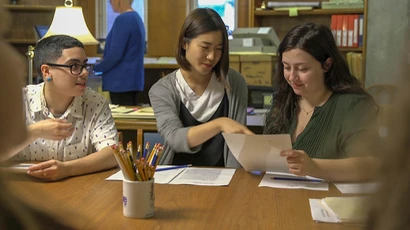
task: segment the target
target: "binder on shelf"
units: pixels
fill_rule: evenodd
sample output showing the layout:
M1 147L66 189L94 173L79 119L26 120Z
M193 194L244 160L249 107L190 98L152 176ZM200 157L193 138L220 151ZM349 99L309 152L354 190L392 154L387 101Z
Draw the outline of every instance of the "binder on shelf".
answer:
M353 47L357 47L359 46L358 43L359 37L358 39L359 29L359 15L355 14L357 15L353 15L353 26L354 24L353 33Z
M348 15L342 15L342 41L341 46L343 47L347 47L348 33Z
M347 33L347 47L353 47L353 41L354 25L354 18L353 16L355 15L348 15Z
M336 35L337 27L337 15L331 15L331 28L335 41L337 41L337 36L336 38L337 34Z
M359 29L358 46L361 47L363 46L363 39L364 23L364 19L363 15L359 15Z
M337 27L336 32L336 43L338 47L340 47L342 43L342 29L343 15L336 15L337 20L336 29Z

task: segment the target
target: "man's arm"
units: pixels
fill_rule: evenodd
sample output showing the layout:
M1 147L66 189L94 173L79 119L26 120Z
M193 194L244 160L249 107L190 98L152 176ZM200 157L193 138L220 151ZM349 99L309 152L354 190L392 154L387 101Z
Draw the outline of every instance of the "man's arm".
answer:
M81 175L95 172L115 167L117 164L113 151L110 146L104 148L99 151L89 155L85 157L74 160L63 162L65 164L67 173L68 173L67 177Z

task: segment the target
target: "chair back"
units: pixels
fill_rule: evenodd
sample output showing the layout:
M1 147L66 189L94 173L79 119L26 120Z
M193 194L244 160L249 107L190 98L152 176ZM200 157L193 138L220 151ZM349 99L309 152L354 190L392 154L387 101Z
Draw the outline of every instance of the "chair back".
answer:
M379 107L379 114L378 118L379 124L379 135L382 137L386 137L388 134L388 130L387 125L389 120L394 113L394 108L393 104L398 90L395 85L385 84L378 84L370 86L365 90L372 96Z

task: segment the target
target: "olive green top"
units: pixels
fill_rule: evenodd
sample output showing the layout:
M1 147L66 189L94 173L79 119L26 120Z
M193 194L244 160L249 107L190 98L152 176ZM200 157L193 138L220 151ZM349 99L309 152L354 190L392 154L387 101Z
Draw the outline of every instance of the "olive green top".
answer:
M298 150L304 150L311 158L334 159L356 156L370 155L374 153L375 142L378 138L377 125L377 109L366 99L364 95L352 94L345 94L333 93L326 103L320 107L315 108L311 118L304 130L299 135L293 144L293 149ZM297 113L295 112L292 119L293 121L288 132L291 134L295 131L297 123L296 121Z

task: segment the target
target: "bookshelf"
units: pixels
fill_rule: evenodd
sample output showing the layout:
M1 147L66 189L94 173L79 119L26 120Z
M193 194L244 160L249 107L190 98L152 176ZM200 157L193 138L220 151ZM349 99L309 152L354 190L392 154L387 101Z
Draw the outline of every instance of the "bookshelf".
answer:
M36 43L34 32L34 25L50 25L52 21L55 9L56 6L64 4L62 1L48 0L21 0L16 4L6 4L2 6L9 12L11 21L10 29L5 35L5 40L15 47L20 53L25 54L27 51L29 45L35 45Z
M365 76L366 44L367 24L367 18L368 0L364 0L364 9L358 9L354 8L350 9L316 9L303 11L299 11L297 16L293 17L289 17L289 13L285 11L263 10L259 9L262 3L262 0L249 0L248 23L249 27L273 27L278 35L279 39L283 39L287 32L292 28L298 25L308 22L318 23L330 26L331 22L331 16L341 14L364 14L363 27L363 42L361 47L354 48L346 47L340 47L339 49L345 56L347 52L358 52L362 53L363 59L363 81L362 83L364 86ZM294 0L280 0L283 2L290 2ZM307 2L311 0L298 0Z

